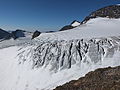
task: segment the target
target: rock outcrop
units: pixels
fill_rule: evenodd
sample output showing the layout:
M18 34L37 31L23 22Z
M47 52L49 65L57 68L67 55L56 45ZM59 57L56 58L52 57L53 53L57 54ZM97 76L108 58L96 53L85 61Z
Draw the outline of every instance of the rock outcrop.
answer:
M111 67L105 68L101 68L94 71L90 72L83 77L77 80L70 81L70 82L65 84L61 86L59 86L55 89L53 90L120 90L120 66L112 68Z
M63 31L71 29L75 28L74 27L70 25L67 25L65 26L58 31Z
M42 33L36 30L33 34L32 36L32 40L33 39L37 37Z

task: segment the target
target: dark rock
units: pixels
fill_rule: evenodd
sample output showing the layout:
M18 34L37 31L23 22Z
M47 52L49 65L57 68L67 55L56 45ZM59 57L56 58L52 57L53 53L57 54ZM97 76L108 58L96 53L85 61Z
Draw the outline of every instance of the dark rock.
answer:
M70 25L66 25L68 26L65 26L58 31L62 31L70 29L73 29L74 27Z
M37 37L42 33L36 30L33 34L32 36L32 40L33 39Z
M52 33L57 31L47 31L44 33Z
M120 66L112 68L111 67L105 68L101 68L94 71L90 72L83 77L77 80L72 80L72 81L61 86L59 86L55 89L53 90L120 90Z

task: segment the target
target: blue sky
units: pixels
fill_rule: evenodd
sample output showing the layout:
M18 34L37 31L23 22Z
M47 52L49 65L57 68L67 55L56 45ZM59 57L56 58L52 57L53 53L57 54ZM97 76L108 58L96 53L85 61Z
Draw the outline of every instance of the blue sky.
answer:
M86 15L87 16L91 12L96 10L100 8L108 5L117 4L120 2L120 0L0 0L0 28L1 28L9 30L21 29L25 29L29 31L35 30L44 31L55 30L59 30L61 27L70 23L74 20L77 20L82 21Z

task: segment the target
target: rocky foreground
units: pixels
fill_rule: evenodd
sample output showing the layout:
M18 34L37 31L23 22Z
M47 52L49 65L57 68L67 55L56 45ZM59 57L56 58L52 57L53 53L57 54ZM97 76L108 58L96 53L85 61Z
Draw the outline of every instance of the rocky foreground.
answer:
M86 77L79 78L81 79L70 81L72 82L67 83L62 86L58 86L55 90L120 90L120 66L112 68L111 67L105 68L101 68L94 71L90 72L89 73L84 76Z

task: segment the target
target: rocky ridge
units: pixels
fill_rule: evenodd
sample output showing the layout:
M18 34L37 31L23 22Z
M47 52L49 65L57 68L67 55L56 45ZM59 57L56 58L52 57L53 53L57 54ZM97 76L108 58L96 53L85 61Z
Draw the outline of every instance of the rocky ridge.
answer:
M73 80L68 83L65 84L61 86L59 86L55 89L53 90L120 90L120 66L116 67L113 68L111 67L105 68L101 68L94 71L92 71L85 75L85 77L80 78L77 80Z
M85 18L82 22L76 21L78 20L73 21L70 25L67 25L60 29L60 31L62 31L72 29L80 25L84 24L91 19L99 17L103 17L104 19L104 17L117 19L120 18L120 5L109 5L111 6L107 6L99 9L95 11L94 11L86 17ZM74 27L73 25L72 27L73 22L74 24L76 22L80 24L78 24Z
M115 18L116 19L120 18L120 5L109 5L111 6L107 6L97 10L93 12L84 19L81 23L81 24L85 23L89 20L93 18L101 17L105 18L103 17L111 18Z

